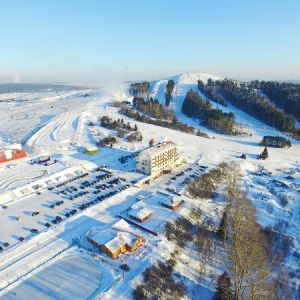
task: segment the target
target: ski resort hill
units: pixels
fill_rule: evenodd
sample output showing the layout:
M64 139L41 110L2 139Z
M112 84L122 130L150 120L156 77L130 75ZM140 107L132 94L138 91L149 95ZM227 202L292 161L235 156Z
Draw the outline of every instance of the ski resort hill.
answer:
M185 299L213 299L218 278L225 269L219 259L225 255L218 242L213 244L216 255L209 261L203 260L204 271L200 279L198 247L190 241L182 248L175 240L166 238L165 227L168 220L175 225L175 220L185 218L189 221L192 214L200 213L199 224L215 236L225 207L224 192L218 189L214 195L203 199L193 198L187 191L188 183L208 173L222 163L239 165L241 172L241 185L255 206L260 226L282 232L292 243L288 245L289 253L285 261L291 286L300 286L298 266L300 239L299 195L300 191L300 142L293 139L291 148L268 148L268 158L262 161L256 158L264 149L260 144L264 136L289 136L269 126L231 105L223 106L209 100L213 106L234 114L246 134L238 136L222 134L206 128L196 120L185 115L180 111L187 92L191 89L206 99L197 86L198 81L219 80L224 78L204 73L185 73L150 83L149 95L165 105L165 91L169 80L174 80L174 89L169 107L173 110L178 120L206 133L205 137L136 120L122 113L120 106L132 110L132 96L121 90L119 95L108 95L106 90L90 89L41 92L27 94L21 98L9 93L0 95L1 132L0 139L2 143L12 140L20 140L28 156L15 164L5 163L0 166L0 219L3 229L0 234L0 255L1 259L0 284L0 299L26 299L26 295L43 299L132 299L133 290L142 282L144 270L160 261L169 261L176 249L182 252L173 271L187 287ZM143 235L144 243L133 252L120 253L114 260L88 242L85 235L94 225L102 231L121 218L126 218ZM149 141L156 141L158 148L166 142L172 141L184 159L182 165L176 167L164 166L165 174L153 180L137 170L135 160L140 152L150 149ZM137 221L128 215L133 211L152 211L145 220ZM37 158L50 156L58 162L50 165L31 162ZM141 140L129 141L130 128L135 128L143 135ZM109 136L115 137L117 142L107 146L99 147L98 141ZM101 121L104 115L117 127L104 126ZM169 204L183 203L176 211L166 207L166 200ZM84 150L97 146L99 151L87 155ZM119 134L121 124L126 127L125 136ZM143 160L141 168L150 163ZM123 264L127 265L130 271L125 271ZM294 290L295 300L300 295ZM139 195L147 195L142 200Z

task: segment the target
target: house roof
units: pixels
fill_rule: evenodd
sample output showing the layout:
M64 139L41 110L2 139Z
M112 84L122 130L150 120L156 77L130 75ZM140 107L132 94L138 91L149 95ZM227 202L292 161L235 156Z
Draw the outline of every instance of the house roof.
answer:
M134 209L130 210L129 215L133 217L135 217L141 220L145 218L146 217L147 217L151 214L152 214L153 211L147 208L140 207L142 208Z
M178 200L177 201L172 198L163 198L165 199L161 200L161 203L163 203L169 206L174 207L180 203L182 201Z
M138 237L139 236L133 233L130 226L125 220L121 219L108 228L103 230L103 228L99 227L93 227L87 232L86 237L91 239L99 245L105 245L109 250L109 251L113 253L124 245L126 244L130 246L134 244Z

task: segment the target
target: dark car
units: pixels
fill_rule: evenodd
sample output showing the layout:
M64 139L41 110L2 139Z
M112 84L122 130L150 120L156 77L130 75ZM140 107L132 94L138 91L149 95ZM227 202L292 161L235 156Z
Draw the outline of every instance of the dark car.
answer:
M9 247L11 245L7 242L6 242L2 245L5 247Z
M23 237L19 237L19 239L22 243L23 242L27 240Z
M1 247L0 245L0 251L4 250L3 249L2 245Z
M36 229L31 229L30 232L34 233L38 233L40 231Z
M55 205L53 204L49 206L51 207L49 208L54 209L55 207Z
M45 222L45 226L49 228L51 225L51 224L47 222L46 224Z
M60 216L56 216L56 218L55 219L60 222L63 220Z
M121 266L121 270L122 269L126 271L129 271L130 269L128 265L126 264L122 264Z
M68 218L71 216L70 213L67 213L64 215Z
M59 222L55 219L53 220L52 221L53 224L57 224Z
M34 212L33 211L32 216L35 216L39 214L39 212Z

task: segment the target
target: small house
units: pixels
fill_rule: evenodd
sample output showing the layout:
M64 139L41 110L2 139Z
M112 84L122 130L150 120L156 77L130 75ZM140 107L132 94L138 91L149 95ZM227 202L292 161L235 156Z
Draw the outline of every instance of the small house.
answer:
M143 241L143 237L135 233L131 230L129 225L126 221L122 219L117 222L111 227L107 228L104 230L98 227L93 227L87 232L86 236L89 242L96 247L102 252L106 254L113 259L117 258L120 253L124 253L126 251L134 251L141 245Z
M172 210L176 210L183 205L184 201L185 200L177 201L176 201L172 198L168 198L170 199L164 199L164 200L160 202L162 206L163 206Z
M153 212L149 209L141 207L142 208L137 209L133 209L128 213L130 217L131 218L137 221L142 222L143 222L151 217Z

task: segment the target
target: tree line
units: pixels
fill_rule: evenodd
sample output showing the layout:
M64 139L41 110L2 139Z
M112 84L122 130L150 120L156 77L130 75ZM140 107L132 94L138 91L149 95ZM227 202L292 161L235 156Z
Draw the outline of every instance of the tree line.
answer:
M135 83L131 84L129 88L129 92L132 96L137 97L141 97L145 98L148 97L149 93L150 83L146 81L145 82L139 83Z
M120 110L120 113L125 115L140 122L159 126L171 129L180 131L191 134L194 134L198 136L204 137L208 137L208 136L205 132L198 130L196 131L194 127L179 121L178 120L175 114L171 121L168 121L164 119L163 119L152 117L147 116L143 111L141 114L136 106L136 109L131 109L127 107L125 107Z
M135 108L139 111L149 116L154 118L163 119L169 121L171 121L177 118L173 111L172 111L163 105L159 103L157 99L150 98L148 101L141 97L134 97L132 103L134 108Z
M298 84L289 83L285 82L281 83L273 81L262 81L254 80L256 81L251 81L250 86L257 89L262 90L265 95L274 103L280 108L287 114L293 114L296 118L300 119L300 85Z
M208 79L207 84L200 80L198 80L198 84L197 84L199 91L205 95L205 96L211 100L224 106L226 106L226 104L224 98L215 88L216 85L219 84L219 80L215 83L212 79Z
M248 87L244 84L239 83L228 79L221 81L216 81L214 85L214 89L227 101L243 111L259 120L268 125L274 127L282 132L286 132L296 138L300 139L300 129L296 128L296 120L293 114L287 114L273 104L269 102L266 98L258 93L250 86Z
M260 143L261 146L279 148L290 148L292 145L290 140L283 137L277 136L264 136L261 142Z
M183 103L182 108L182 112L188 116L193 118L202 119L202 124L220 133L229 134L240 134L236 129L235 116L232 112L226 113L219 109L214 109L209 101L204 99L191 89L187 94Z
M168 82L166 86L165 98L166 102L165 100L165 106L167 106L168 107L172 98L172 95L175 84L174 80L168 80Z

